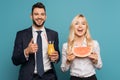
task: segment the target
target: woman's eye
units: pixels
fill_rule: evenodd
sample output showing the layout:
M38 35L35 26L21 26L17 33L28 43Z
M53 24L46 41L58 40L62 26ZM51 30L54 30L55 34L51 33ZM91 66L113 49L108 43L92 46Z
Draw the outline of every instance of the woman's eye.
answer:
M78 25L80 23L76 22L75 25Z
M87 25L84 23L82 23L82 25Z

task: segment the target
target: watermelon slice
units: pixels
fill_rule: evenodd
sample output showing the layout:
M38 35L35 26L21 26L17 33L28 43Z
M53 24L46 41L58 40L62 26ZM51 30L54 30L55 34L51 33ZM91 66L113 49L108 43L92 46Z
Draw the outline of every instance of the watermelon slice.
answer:
M92 48L90 47L74 47L73 50L73 54L78 57L86 57L90 55L92 51Z

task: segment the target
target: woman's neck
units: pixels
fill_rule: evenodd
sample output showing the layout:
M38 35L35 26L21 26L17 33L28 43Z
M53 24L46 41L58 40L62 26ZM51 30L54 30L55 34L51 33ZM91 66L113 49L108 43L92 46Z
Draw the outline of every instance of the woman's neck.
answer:
M81 37L76 36L74 42L75 45L81 46L81 45L84 40L85 36L81 36Z

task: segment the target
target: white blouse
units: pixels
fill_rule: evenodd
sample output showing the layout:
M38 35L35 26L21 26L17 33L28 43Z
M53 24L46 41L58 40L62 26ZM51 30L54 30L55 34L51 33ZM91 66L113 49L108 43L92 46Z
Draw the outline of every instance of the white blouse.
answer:
M87 57L83 58L80 58L76 57L72 62L70 65L66 64L66 59L67 61L66 57L67 53L66 54L67 50L67 43L64 43L62 49L62 59L61 70L64 72L68 70L70 67L70 74L71 76L82 77L88 77L93 75L97 73L95 71L96 68L99 69L102 67L102 62L100 54L100 50L99 43L95 40L93 40L94 45L93 49L93 53L94 52L98 54L98 63L97 64L93 64L91 60ZM82 46L86 46L87 44L85 39L82 44Z

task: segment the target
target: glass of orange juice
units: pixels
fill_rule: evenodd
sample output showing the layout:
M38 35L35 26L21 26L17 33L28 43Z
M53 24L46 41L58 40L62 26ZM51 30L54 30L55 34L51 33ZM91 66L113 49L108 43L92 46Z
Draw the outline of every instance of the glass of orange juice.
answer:
M54 46L54 41L49 41L48 44L48 55L53 55L51 54L55 51Z

